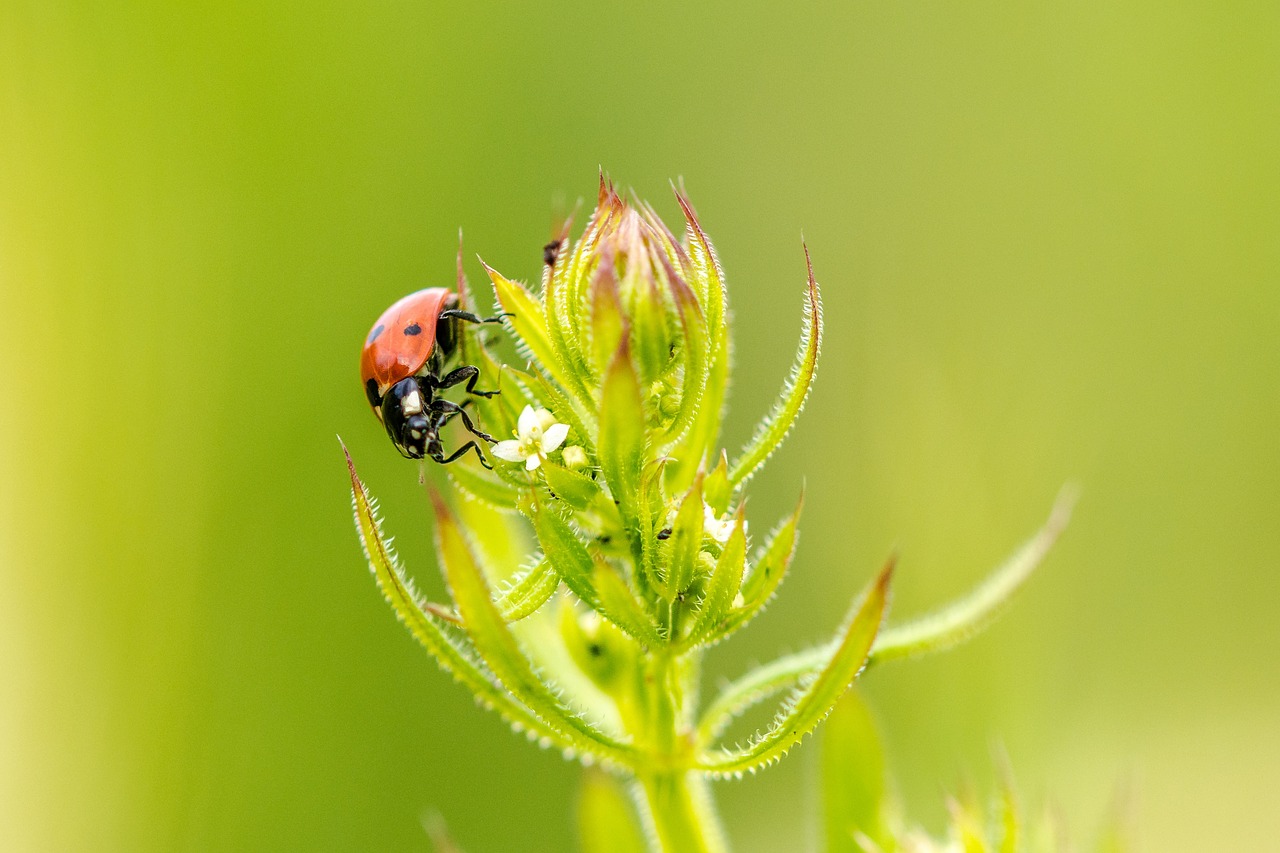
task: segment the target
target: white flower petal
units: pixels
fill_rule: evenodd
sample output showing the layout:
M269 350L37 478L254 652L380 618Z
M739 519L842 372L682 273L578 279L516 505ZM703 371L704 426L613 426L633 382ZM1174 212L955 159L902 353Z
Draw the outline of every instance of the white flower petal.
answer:
M513 440L503 440L492 446L491 453L495 456L506 461L519 462L524 460L525 456L520 450L520 445L519 441Z
M538 426L538 416L534 409L527 404L519 416L517 428L520 438L526 438L531 430Z
M535 453L529 456L526 461L526 468L531 471L536 469L540 466L542 459L541 455Z
M553 423L545 429L541 444L543 453L550 453L560 446L566 440L569 430L569 425L558 423Z
M539 426L545 431L556 423L554 415L548 410L544 408L539 408L536 413L538 420Z

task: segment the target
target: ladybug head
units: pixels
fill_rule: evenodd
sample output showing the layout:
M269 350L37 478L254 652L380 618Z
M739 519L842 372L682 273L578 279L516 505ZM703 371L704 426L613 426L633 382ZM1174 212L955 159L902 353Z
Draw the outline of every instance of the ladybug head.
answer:
M408 458L419 459L426 457L429 445L437 441L438 426L434 421L430 408L432 392L414 377L409 377L393 385L384 396L381 405L382 420L391 439L401 454Z

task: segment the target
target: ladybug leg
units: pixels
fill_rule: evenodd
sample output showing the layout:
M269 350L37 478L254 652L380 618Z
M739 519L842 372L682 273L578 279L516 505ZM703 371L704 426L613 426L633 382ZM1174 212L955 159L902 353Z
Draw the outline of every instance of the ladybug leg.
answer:
M488 398L501 392L497 390L489 391L476 390L475 385L479 377L479 369L470 365L465 365L455 369L444 376L430 381L436 390L442 390L456 386L465 381L467 383L465 389L467 393Z
M451 318L455 318L475 324L502 324L503 318L517 316L512 313L503 313L496 316L482 319L473 313L457 309L451 309L440 312L440 319Z
M493 466L487 461L478 444L473 440L467 442L447 457L444 455L442 447L436 442L428 448L428 455L436 462L440 464L447 464L455 461L469 451L474 450L482 466L492 471Z
M430 409L438 415L436 422L437 428L456 415L460 417L466 429L478 438L493 443L497 440L483 431L478 430L476 426L462 406L447 400L437 399L430 404Z

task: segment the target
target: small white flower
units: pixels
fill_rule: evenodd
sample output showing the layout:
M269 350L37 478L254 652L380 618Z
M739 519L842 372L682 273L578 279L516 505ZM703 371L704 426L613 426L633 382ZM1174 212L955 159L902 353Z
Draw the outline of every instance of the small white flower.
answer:
M729 515L719 517L709 505L704 505L704 529L707 535L722 544L726 543L732 534L735 527L735 518Z
M548 454L560 446L566 440L569 429L568 425L556 422L552 413L545 409L534 410L531 406L526 406L518 418L516 439L498 442L492 449L493 456L512 462L525 462L527 470L533 470L539 467Z

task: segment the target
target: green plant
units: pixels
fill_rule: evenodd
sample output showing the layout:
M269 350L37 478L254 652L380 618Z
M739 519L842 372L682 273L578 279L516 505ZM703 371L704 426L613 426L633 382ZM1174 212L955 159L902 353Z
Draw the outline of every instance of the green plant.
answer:
M681 241L643 203L627 203L602 180L597 207L582 237L570 248L567 233L550 249L539 295L485 266L526 366L503 365L477 338L463 340L464 356L501 395L474 403L476 418L493 434L514 436L493 448L494 471L470 461L444 467L445 481L431 489L438 556L453 602L429 603L417 593L382 532L373 500L351 465L356 521L374 576L395 612L436 659L483 702L529 736L630 782L651 850L716 851L727 849L708 782L756 771L778 761L826 718L862 670L871 665L945 648L978 630L1027 578L1066 523L1070 501L1060 500L1048 523L968 598L924 618L884 628L893 558L872 579L829 642L764 665L743 676L699 708L699 671L704 651L747 625L772 599L792 563L802 502L767 535L754 542L744 512L744 488L785 437L802 408L816 373L823 329L820 293L810 262L803 297L803 329L794 368L773 408L745 447L731 458L717 443L730 368L729 316L723 277L713 249L685 195L676 193L686 223ZM591 777L584 795L584 838L610 838L600 849L625 849L627 809L606 777ZM782 695L771 724L740 746L720 741L728 724L755 705Z

